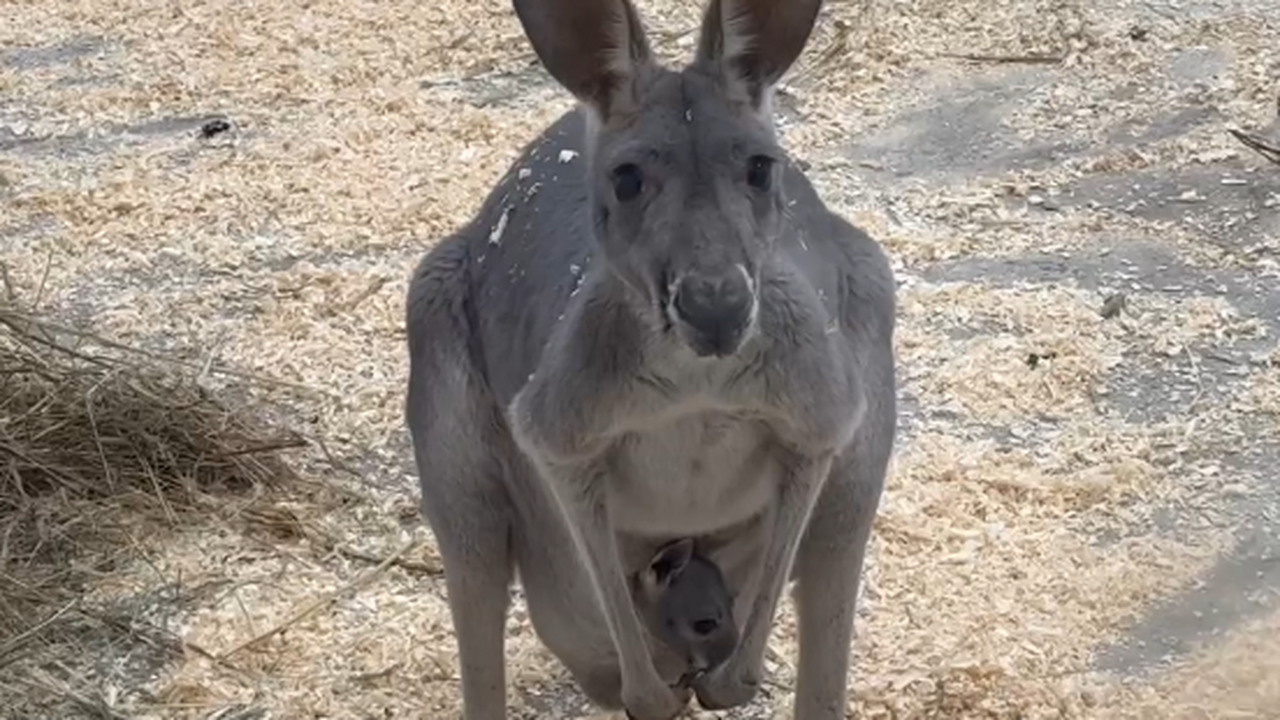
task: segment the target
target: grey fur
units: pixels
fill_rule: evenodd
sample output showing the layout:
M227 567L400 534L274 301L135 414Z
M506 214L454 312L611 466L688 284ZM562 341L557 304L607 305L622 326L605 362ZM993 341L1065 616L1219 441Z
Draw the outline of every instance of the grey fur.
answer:
M740 641L729 660L692 683L703 707L724 708L748 703L758 691L771 622L788 579L794 579L800 633L795 720L832 720L844 717L854 613L863 560L895 436L894 279L879 244L827 209L804 174L777 144L769 106L770 89L796 59L814 23L820 0L710 0L694 62L679 72L660 67L651 57L638 15L627 0L514 0L522 25L546 68L582 102L529 143L469 224L431 249L416 270L406 302L410 372L406 411L420 477L423 511L440 546L459 649L465 720L505 719L504 621L510 583L519 572L535 631L594 701L642 720L670 720L688 701L688 691L672 687L689 671L688 662L646 633L630 595L629 578L672 538L696 537L731 588Z
M733 597L718 566L696 550L694 539L684 538L660 547L644 569L635 574L632 593L636 611L650 634L686 661L689 668L679 684L684 685L725 662L736 648L739 636L737 626L733 619Z

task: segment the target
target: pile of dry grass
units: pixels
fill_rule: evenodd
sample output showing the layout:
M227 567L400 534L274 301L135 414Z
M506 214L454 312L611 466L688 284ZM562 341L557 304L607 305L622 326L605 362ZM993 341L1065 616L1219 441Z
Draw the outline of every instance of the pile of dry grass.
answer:
M139 550L159 532L202 518L236 515L296 477L277 453L305 444L297 434L268 432L262 419L244 409L233 409L204 389L202 370L56 323L24 307L6 279L0 286L0 501L0 674L25 687L7 687L8 692L51 688L60 659L80 653L87 623L108 626L122 622L84 599L92 584L123 560L143 557ZM176 638L150 638L147 643L177 645ZM63 696L77 699L62 682ZM91 698L79 698L75 704L94 704Z

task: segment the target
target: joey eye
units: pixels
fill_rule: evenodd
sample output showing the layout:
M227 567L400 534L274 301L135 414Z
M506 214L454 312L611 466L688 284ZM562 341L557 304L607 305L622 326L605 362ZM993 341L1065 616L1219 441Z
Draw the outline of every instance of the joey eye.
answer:
M759 191L768 191L772 184L772 171L774 162L772 158L762 155L753 155L748 160L747 183Z
M615 195L619 202L628 202L638 197L643 189L643 176L639 167L632 163L624 163L613 170L612 179Z

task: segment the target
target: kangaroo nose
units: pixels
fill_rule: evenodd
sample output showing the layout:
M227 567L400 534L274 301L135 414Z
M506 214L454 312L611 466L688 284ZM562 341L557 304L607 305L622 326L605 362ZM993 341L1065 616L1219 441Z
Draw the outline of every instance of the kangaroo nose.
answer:
M676 315L699 335L701 341L695 349L701 354L728 355L736 350L749 323L754 299L745 274L735 270L728 273L714 276L688 275L679 282L673 301Z

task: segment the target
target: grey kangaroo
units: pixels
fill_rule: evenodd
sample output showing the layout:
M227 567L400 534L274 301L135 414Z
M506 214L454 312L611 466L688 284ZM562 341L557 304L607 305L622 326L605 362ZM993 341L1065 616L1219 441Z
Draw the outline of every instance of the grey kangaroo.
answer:
M660 641L686 661L689 669L677 684L684 688L702 674L717 667L730 657L738 642L738 629L733 620L733 597L718 566L696 550L694 539L684 538L662 546L644 569L635 574L633 599L638 614L649 631Z
M777 141L771 110L772 89L805 48L821 0L709 0L692 62L676 71L655 60L639 16L629 0L514 0L514 10L542 66L580 103L528 144L468 224L430 249L415 271L406 302L409 368L406 413L420 479L422 509L440 548L457 642L465 720L505 718L504 629L510 586L519 573L534 630L594 703L641 720L670 720L695 696L709 710L744 705L759 692L768 637L781 596L792 579L799 627L795 720L844 718L856 600L867 546L895 437L895 282L885 254L876 242L831 211ZM652 640L637 612L628 581L662 546L679 537L706 542L733 595L739 643L727 661L682 687L689 663Z

